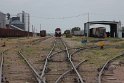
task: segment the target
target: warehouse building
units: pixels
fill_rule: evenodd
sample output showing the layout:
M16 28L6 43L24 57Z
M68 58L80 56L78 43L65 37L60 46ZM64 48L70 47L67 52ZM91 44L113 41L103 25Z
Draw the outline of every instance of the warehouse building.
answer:
M0 28L5 28L6 26L6 14L5 14L1 12L0 13Z

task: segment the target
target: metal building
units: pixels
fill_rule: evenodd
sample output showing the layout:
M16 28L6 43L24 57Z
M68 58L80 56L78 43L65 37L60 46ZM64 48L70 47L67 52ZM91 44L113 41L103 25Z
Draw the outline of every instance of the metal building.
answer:
M12 17L11 20L11 27L15 29L17 29L23 31L24 31L24 23L21 22L19 17Z
M99 24L110 25L110 37L113 37L122 38L122 31L121 22L119 21L120 22L114 21L90 21L92 22L88 22L84 24L84 32L85 36L89 37L90 33L89 29L90 27L90 25L95 24Z
M24 29L25 31L29 31L30 25L30 15L27 13L23 11L21 12L23 13L18 13L17 16L20 17L20 20L23 24L24 22Z
M0 13L0 28L5 28L6 26L6 14L5 14L1 12Z

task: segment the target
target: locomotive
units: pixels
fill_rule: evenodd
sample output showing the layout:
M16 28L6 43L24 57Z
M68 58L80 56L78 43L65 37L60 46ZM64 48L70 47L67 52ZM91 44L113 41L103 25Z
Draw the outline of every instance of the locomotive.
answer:
M55 31L55 37L61 37L61 29L60 28L56 28Z

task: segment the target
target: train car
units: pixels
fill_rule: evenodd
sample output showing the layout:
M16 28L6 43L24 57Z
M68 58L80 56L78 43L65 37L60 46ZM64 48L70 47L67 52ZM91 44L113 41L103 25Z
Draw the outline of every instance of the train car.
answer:
M61 29L60 28L56 28L55 31L55 37L61 37Z
M12 29L10 29L0 28L0 37L4 37L2 38L7 37L20 37L33 36L33 33L31 32L23 31Z
M40 32L40 36L43 37L47 36L46 35L46 30L41 30Z
M93 37L104 38L106 34L106 28L104 27L99 27L97 28L91 28L90 31L90 36Z
M77 36L83 36L84 33L83 32L85 31L81 30L79 31L74 31L74 34L72 35Z

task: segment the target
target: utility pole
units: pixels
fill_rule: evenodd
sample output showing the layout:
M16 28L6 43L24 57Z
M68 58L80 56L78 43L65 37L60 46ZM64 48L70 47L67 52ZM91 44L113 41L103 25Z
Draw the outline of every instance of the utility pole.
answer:
M88 23L89 21L89 11L88 13Z
M41 30L41 23L40 25L40 32Z
M89 28L90 24L89 26L89 13L88 11L87 17L88 23L87 21L86 30L87 32L85 33L87 33L85 37L85 42L87 43L88 42L89 30L90 26Z
M32 31L34 37L34 33L33 24L32 26Z
M29 39L29 34L30 22L30 17L28 13L28 37Z

